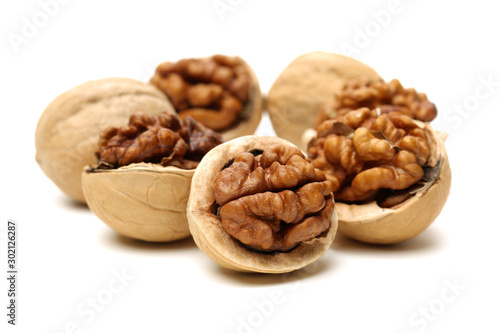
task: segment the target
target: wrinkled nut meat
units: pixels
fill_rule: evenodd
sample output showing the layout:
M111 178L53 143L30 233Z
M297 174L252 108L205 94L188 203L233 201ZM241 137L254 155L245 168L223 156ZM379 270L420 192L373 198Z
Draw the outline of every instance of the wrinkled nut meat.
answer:
M358 79L346 82L346 83L340 92L336 94L333 101L328 101L322 106L316 121L316 128L324 121L328 119L333 119L344 115L348 112L362 107L366 107L372 109L378 108L381 113L390 113L394 111L400 112L412 118L425 122L431 122L437 115L437 109L434 103L430 102L425 94L417 92L414 88L405 89L397 79L394 79L389 82L385 82L381 80L374 80Z
M175 110L163 93L152 85L128 78L107 78L84 83L69 90L60 95L51 102L44 111L38 122L35 135L36 160L43 171L65 194L80 202L85 202L81 181L81 172L85 166L94 163L95 159L94 153L101 133L106 127L126 125L130 116L139 110L147 114L156 114L165 111L175 114Z
M90 208L97 216L118 233L128 237L147 241L160 242L172 241L190 236L186 216L186 209L192 175L202 157L211 149L222 142L220 134L206 128L189 117L180 121L175 114L165 113L154 116L139 113L131 116L127 127L111 128L104 131L100 139L96 156L99 164L94 168L87 167L82 174L82 180L85 197Z
M165 62L160 64L150 82L161 90L170 99L180 118L191 117L209 128L223 133L226 139L248 134L253 134L260 120L261 104L260 92L256 78L250 68L241 58L221 55L216 55L208 58L194 59L183 59L175 63Z
M267 108L276 134L300 147L302 135L304 131L314 126L316 117L323 103L333 99L334 95L340 92L345 83L351 80L363 78L370 80L377 80L381 78L376 71L365 64L350 57L338 54L321 52L311 52L300 56L291 62L283 71L275 81L269 91L267 101Z
M406 189L420 181L424 175L423 167L430 168L436 167L438 161L435 156L430 156L432 135L427 127L421 127L405 114L398 112L392 112L385 115L367 108L361 108L336 119L323 122L318 128L318 139L310 142L309 155L313 160L313 164L326 172L327 178L333 182L336 200L340 201L353 202L372 201L382 189L401 190ZM341 133L335 133L335 127L341 127L345 131Z
M332 193L332 184L320 170L314 168L298 148L283 140L275 137L263 137L247 136L227 142L210 151L202 160L193 178L192 191L188 205L188 219L191 232L198 246L215 261L224 267L240 271L275 273L288 272L302 267L318 259L327 249L333 240L337 226L336 213ZM204 189L195 192L194 189Z
M414 237L422 231L435 219L446 202L451 182L451 173L441 135L427 124L415 120L404 111L383 112L379 109L360 108L333 119L326 120L318 126L316 137L309 142L308 153L314 166L324 171L326 178L332 182L339 215L339 231L353 238L372 243L394 243Z
M164 166L174 166L184 169L192 169L196 167L203 156L211 149L222 142L222 138L218 133L204 128L191 117L187 117L180 121L175 115L164 113L156 116L150 116L143 114L131 115L128 127L120 128L110 128L103 133L99 142L99 148L95 155L100 163L114 168L136 163L143 162L158 163Z
M298 148L276 145L268 148L256 157L251 153L243 153L236 158L231 166L221 171L214 184L214 194L217 204L221 206L219 213L224 230L247 246L260 251L288 251L301 242L316 237L329 228L334 206L331 199L332 183L326 180L324 175L307 162Z

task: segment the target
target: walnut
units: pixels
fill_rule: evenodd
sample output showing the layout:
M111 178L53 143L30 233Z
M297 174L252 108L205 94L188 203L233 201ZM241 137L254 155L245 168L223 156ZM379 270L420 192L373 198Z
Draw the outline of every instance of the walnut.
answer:
M118 128L109 128L103 132L96 151L97 167L87 167L82 174L84 194L90 209L103 221L118 233L127 237L154 242L165 242L180 239L189 236L186 214L187 201L190 193L191 179L199 162L206 153L223 141L220 134L204 127L189 117L181 120L174 114L164 113L154 116L139 113L130 116L129 125Z
M226 139L253 133L259 124L262 105L259 87L255 75L250 68L241 58L221 55L216 55L208 58L192 59L183 59L176 62L164 62L157 66L156 71L150 82L161 90L170 99L180 118L191 117L211 129L221 132Z
M43 171L65 194L80 202L85 202L81 181L81 172L85 166L93 163L95 159L94 154L101 132L107 127L125 125L131 115L139 110L147 114L157 114L164 111L175 113L174 109L162 92L149 84L126 78L108 78L84 83L69 90L57 97L49 104L40 117L35 134L36 160Z
M214 193L216 201L219 205L223 205L230 201L244 196L267 191L274 191L286 188L292 188L303 185L307 182L323 177L316 174L317 170L309 163L305 161L299 149L294 149L284 146L278 145L271 147L256 159L252 153L243 153L235 159L231 166L221 171L214 186Z
M277 135L288 140L296 145L300 146L303 132L307 129L313 127L316 116L324 102L333 98L335 94L339 93L346 82L353 79L364 78L371 80L381 79L377 72L365 64L350 57L338 54L321 52L311 52L299 56L288 65L274 82L268 93L267 106L273 127Z
M189 227L195 241L200 248L215 261L224 267L240 271L275 273L283 273L298 269L318 259L328 248L332 242L336 231L336 213L332 195L332 183L326 179L323 173L315 168L307 161L300 150L286 141L275 137L263 137L247 136L224 143L210 151L202 160L193 178L192 188L199 189L190 195L188 206L188 215Z
M339 210L339 231L351 237L370 243L394 243L414 237L425 229L437 216L445 203L450 189L451 175L442 136L428 125L398 111L383 113L378 109L359 108L334 119L329 119L320 124L316 133L308 143L308 154L314 166L324 171L326 178L332 182L335 199Z
M364 77L346 82L341 91L336 94L333 100L325 102L322 106L317 118L315 127L317 128L323 121L345 115L350 111L365 107L369 109L373 109L378 108L382 114L397 111L406 115L411 118L426 122L432 121L437 115L437 109L435 105L428 100L426 94L417 92L414 88L405 89L397 79L386 82L380 80L368 80Z
M222 137L216 132L203 128L190 117L185 118L181 121L174 115L166 113L155 116L150 116L141 113L130 116L129 127L115 128L109 128L103 133L99 142L99 148L96 154L99 162L115 168L135 163L144 162L159 163L164 166L172 165L185 169L195 168L203 156L211 149L222 142Z
M330 181L326 181L324 175L307 162L298 148L276 145L268 148L256 159L252 153L243 153L236 158L231 166L221 171L214 183L214 197L217 204L221 205L220 216L224 230L244 244L261 251L289 251L302 241L306 241L319 235L330 226L330 218L333 211L333 201L328 200L332 192L333 185Z

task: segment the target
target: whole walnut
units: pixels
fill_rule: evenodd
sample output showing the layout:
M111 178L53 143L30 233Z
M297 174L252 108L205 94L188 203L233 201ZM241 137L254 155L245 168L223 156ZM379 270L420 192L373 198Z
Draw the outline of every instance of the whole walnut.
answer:
M302 143L302 135L307 128L312 128L323 103L332 100L337 93L341 91L345 83L353 79L377 80L381 78L375 70L365 64L350 57L338 54L322 52L312 52L301 55L291 62L283 71L275 81L269 91L267 99L267 108L276 134L300 147Z
M313 167L298 148L287 141L276 137L246 136L231 140L211 150L201 161L193 177L187 212L190 231L198 247L215 262L228 269L246 272L283 273L302 268L320 258L331 245L337 230L337 216L332 194L332 184L321 171Z
M106 128L112 126L121 126L126 124L130 115L139 111L148 114L157 114L165 111L175 113L171 104L161 91L149 84L127 78L105 78L84 83L69 90L54 99L45 109L38 122L35 135L36 160L45 174L67 195L80 202L85 202L81 182L81 174L84 167L93 163L95 159L94 154L101 132Z

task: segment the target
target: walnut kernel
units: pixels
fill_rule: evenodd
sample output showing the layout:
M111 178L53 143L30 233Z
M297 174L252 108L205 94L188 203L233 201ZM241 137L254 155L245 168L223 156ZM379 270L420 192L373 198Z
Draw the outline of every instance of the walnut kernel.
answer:
M316 119L316 128L324 121L328 119L334 119L356 109L363 108L373 109L378 108L382 114L395 112L396 111L404 114L411 118L426 122L432 121L437 115L437 109L435 104L429 101L426 94L417 92L413 87L405 89L397 79L386 82L380 79L376 80L368 80L365 78L358 78L346 82L340 91L336 93L333 99L325 102L322 106Z
M211 57L196 59L192 58L180 60L176 62L165 62L158 65L155 73L150 82L162 91L169 98L181 119L189 116L211 129L221 132L227 140L235 137L253 133L258 126L262 105L260 91L256 76L246 62L242 58L222 55L215 55Z

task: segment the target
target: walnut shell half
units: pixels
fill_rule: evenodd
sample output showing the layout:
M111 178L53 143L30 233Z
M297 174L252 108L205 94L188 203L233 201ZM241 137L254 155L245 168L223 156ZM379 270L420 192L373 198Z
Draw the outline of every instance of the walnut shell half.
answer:
M100 169L86 168L82 174L83 191L89 208L103 221L116 232L127 237L154 242L165 242L181 239L189 236L189 232L186 215L186 210L193 171L170 166L164 167L158 164L146 163L135 163L115 169Z
M164 111L174 113L173 107L164 95L157 89L149 84L127 78L105 78L84 83L73 88L56 97L47 107L39 119L35 134L36 160L45 174L65 193L77 201L85 202L81 181L81 173L84 167L93 163L95 159L94 153L101 133L105 128L125 125L132 114L140 111L147 114L157 114Z
M345 83L350 80L364 78L370 80L376 80L381 78L376 71L365 64L352 58L339 54L320 52L311 52L300 56L289 64L274 82L268 94L267 105L273 127L277 135L290 141L296 145L300 146L303 132L307 129L313 127L317 115L323 103L332 99L336 93L340 92Z
M187 213L190 231L198 247L213 260L225 268L243 272L284 273L299 269L319 259L332 243L337 230L337 214L334 208L330 220L330 227L318 237L300 243L290 251L266 253L252 250L245 246L226 232L217 213L218 207L214 193L215 182L220 173L224 169L243 153L259 151L264 151L277 144L296 149L294 145L285 140L275 137L244 136L230 141L216 147L204 156L195 173L192 181Z

